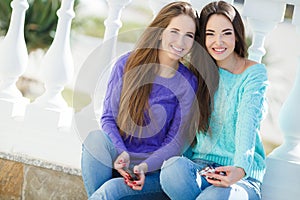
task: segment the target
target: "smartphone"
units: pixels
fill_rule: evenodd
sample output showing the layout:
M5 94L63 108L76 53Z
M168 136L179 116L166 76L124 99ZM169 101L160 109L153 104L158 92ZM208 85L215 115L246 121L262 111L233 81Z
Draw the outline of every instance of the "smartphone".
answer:
M209 165L205 167L198 172L201 176L206 176L206 175L208 172L213 173L219 174L223 176L226 176L226 172L220 171L222 172L217 172L213 166ZM214 180L216 179L212 178L210 178Z
M123 169L129 176L129 180L132 181L139 180L138 174L137 176L133 171L126 167L123 168Z

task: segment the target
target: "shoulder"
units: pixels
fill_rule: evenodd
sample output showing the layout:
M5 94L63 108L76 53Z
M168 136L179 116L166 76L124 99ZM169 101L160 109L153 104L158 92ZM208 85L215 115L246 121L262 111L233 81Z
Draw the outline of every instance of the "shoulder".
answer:
M248 76L251 75L251 77L256 77L262 79L267 79L267 72L265 64L256 62L251 60L248 60L247 58L246 63L246 68L244 72L244 74Z
M126 52L128 53L125 53L118 57L114 63L114 68L113 66L112 72L121 72L123 73L126 63L131 52Z
M187 81L191 83L189 84L192 84L195 89L194 85L195 86L198 85L198 81L197 78L191 70L183 64L181 63L179 63L179 67L178 70Z
M118 63L119 64L123 64L124 66L127 61L129 56L130 56L131 52L127 52L123 54L117 58L116 65Z
M181 63L179 63L178 73L179 71L183 76L188 77L193 77L197 78L196 77L193 72L189 69L188 68L188 67Z

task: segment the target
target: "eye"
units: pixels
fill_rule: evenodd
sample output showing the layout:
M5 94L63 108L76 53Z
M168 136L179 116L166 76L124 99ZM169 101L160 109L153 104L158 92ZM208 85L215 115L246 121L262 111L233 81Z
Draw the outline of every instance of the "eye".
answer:
M225 35L232 35L234 33L232 31L228 31L223 33Z
M192 34L186 34L186 36L192 39L194 38L194 35Z
M179 33L178 32L177 30L170 30L170 33L175 34Z
M212 36L215 35L211 32L206 32L206 36Z

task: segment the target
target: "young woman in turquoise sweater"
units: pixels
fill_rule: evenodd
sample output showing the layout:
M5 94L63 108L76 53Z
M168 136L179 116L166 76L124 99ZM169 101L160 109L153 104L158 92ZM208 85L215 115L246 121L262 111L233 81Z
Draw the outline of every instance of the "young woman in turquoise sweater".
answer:
M262 182L265 171L265 154L260 134L260 124L266 112L265 95L267 84L267 73L264 65L247 59L245 56L246 52L245 35L244 26L241 18L237 10L231 5L223 1L216 1L205 6L201 12L199 20L200 32L200 43L212 57L219 68L219 87L214 96L214 104L210 118L209 125L205 131L200 131L197 133L195 143L185 157L173 157L166 161L163 165L160 177L162 187L166 194L173 200L183 199L216 200L235 199L242 200L247 199L256 200L261 199L261 195L260 186ZM204 168L209 169L205 172L200 170Z

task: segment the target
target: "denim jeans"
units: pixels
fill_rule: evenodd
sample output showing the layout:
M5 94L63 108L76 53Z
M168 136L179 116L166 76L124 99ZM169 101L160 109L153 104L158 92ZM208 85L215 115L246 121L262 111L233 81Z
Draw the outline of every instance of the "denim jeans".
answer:
M229 187L217 187L207 182L205 178L201 176L201 184L198 184L197 177L197 171L204 167L208 164L218 166L214 163L207 161L201 160L193 161L185 157L173 157L164 162L161 170L160 179L161 185L165 193L173 200L190 200L234 200L261 200L260 187L260 182L254 179L250 178L241 180L234 184Z
M113 168L113 163L116 158L118 154L112 143L110 139L106 134L101 131L92 131L85 140L82 149L82 161L81 159L82 176L86 191L88 196L90 200L98 200L103 199L107 200L128 199L132 200L137 199L169 199L166 195L162 190L160 185L159 180L160 171L148 173L146 175L145 183L141 191L137 191L132 189L126 185L123 178Z

